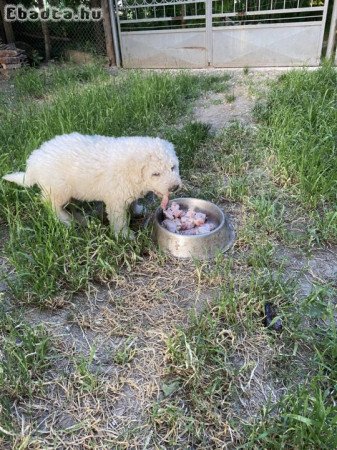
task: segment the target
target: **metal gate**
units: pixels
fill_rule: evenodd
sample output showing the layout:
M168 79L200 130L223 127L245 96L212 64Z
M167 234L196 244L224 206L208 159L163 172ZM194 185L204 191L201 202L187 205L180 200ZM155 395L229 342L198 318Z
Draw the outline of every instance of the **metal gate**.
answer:
M127 68L193 68L216 67L256 67L318 65L320 61L327 10L329 0L141 0L119 0L117 17L123 66Z

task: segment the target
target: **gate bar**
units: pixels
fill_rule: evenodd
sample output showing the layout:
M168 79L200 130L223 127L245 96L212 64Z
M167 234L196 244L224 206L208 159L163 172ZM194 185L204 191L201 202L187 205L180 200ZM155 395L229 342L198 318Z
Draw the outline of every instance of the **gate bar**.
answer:
M208 67L213 66L213 44L212 23L212 12L213 0L205 0L205 14L206 18L205 22L206 36L207 58L207 63Z
M113 38L113 42L115 53L116 61L116 65L119 69L121 66L121 57L120 50L119 41L116 24L116 15L114 6L112 2L112 0L108 0L109 7L110 11L110 19L112 31ZM118 10L116 6L116 11L118 15Z
M327 58L331 58L336 40L337 18L337 0L334 0L334 2L331 20L330 25L329 35L328 39L328 43L326 52L326 56Z
M323 58L322 57L322 53L324 34L325 28L327 15L329 0L325 0L324 2L324 6L321 24L321 35L320 40L319 55L319 59Z

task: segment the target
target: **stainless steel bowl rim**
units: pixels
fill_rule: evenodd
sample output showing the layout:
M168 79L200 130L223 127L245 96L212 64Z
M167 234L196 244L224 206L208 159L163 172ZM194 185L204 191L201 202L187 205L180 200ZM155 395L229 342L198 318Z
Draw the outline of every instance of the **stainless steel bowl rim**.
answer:
M179 201L188 201L193 200L198 201L202 200L210 204L217 209L221 217L221 220L218 226L213 230L211 232L198 235L184 235L177 233L172 232L165 228L162 224L157 217L158 213L163 210L160 206L155 213L155 220L159 225L162 230L166 233L171 236L172 235L179 239L201 239L206 236L210 236L218 232L219 228L225 224L225 216L222 210L215 204L207 200L190 197L183 197L181 198L173 199L169 201L169 205L173 202L180 203Z

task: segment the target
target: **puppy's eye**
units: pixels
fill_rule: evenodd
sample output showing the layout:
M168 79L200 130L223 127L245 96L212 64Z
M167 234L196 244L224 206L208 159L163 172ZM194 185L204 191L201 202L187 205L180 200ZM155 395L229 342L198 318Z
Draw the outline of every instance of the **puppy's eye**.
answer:
M171 171L173 171L177 168L176 167L175 165L171 167Z
M152 176L159 177L160 175L160 173L153 173Z

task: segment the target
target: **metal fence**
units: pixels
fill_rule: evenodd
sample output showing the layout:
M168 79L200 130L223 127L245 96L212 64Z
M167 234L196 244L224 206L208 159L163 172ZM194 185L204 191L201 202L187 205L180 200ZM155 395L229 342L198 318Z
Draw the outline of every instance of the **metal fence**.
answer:
M119 23L122 57L124 67L154 68L176 68L281 66L318 65L320 60L328 4L328 0L142 0L119 0Z
M0 19L0 39L4 42L14 42L26 51L31 63L37 63L42 60L74 57L79 58L89 55L107 55L111 65L115 63L115 55L119 66L120 55L119 45L121 49L124 67L184 67L184 61L172 61L181 58L182 53L199 53L201 60L196 64L191 61L186 67L201 67L212 64L212 56L217 46L222 59L228 53L238 54L249 45L256 44L255 37L259 39L258 44L266 56L262 62L248 49L256 64L268 65L267 57L274 49L266 44L270 41L288 41L286 52L296 46L303 56L302 60L292 57L290 64L317 64L321 54L323 35L327 10L328 0L11 0L6 3L23 4L26 8L33 7L37 9L55 7L63 11L67 6L75 9L81 6L91 8L100 8L103 13L100 21L36 21L15 21L8 24ZM335 53L337 22L337 0L330 0L332 16L327 53L329 57ZM273 65L285 65L288 61L275 54ZM0 0L0 14L6 1ZM270 31L268 36L262 31L268 27ZM11 41L7 39L8 28L12 37ZM146 52L151 47L150 61ZM164 65L159 61L167 59ZM295 31L302 34L295 36ZM279 44L277 50L282 50Z
M212 26L258 25L265 23L284 23L322 20L324 1L320 0L212 0ZM205 27L206 19L206 2L199 0L119 0L119 15L121 31L135 31L139 30L196 28Z
M107 55L107 45L106 32L102 18L98 21L73 21L75 20L43 21L39 20L33 21L25 21L17 20L10 22L15 44L19 47L25 50L31 63L37 63L41 60L67 58L71 57L84 59L90 55ZM74 10L81 5L98 8L101 8L101 0L87 1L78 1L75 0L70 3ZM61 0L51 0L45 1L41 0L43 5L46 10L51 7L57 8L60 10L66 8L65 3ZM23 1L17 0L11 4L20 4L24 3L25 8L34 7L38 9L34 0Z

